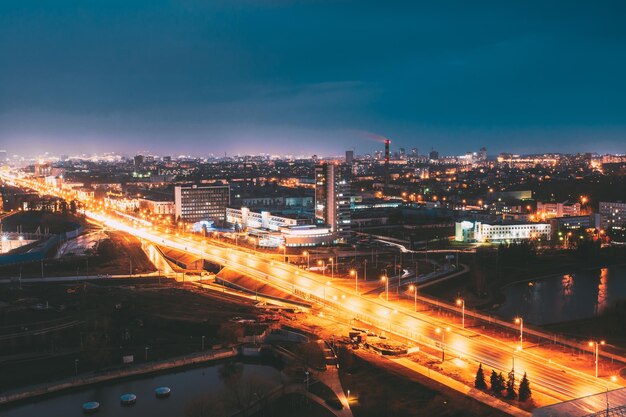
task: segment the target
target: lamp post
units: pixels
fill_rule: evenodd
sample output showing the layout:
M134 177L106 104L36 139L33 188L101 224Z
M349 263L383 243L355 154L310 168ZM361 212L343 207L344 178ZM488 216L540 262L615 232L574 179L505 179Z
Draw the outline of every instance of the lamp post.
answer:
M331 265L331 278L334 278L334 259L331 257L328 259Z
M456 304L462 307L462 327L464 330L465 326L465 300L460 298L456 300Z
M595 377L598 378L599 355L599 346L601 345L605 345L605 340L600 340L602 341L590 341L589 344L590 348L595 346Z
M384 274L381 278L382 281L385 282L386 302L387 301L389 300L388 295L388 281L389 281L387 276L385 275Z
M523 324L524 322L522 317L518 317L515 319L515 323L520 325L520 350L524 349L523 348Z
M446 327L445 331L444 330L440 328L436 328L436 333L441 335L441 341L442 357L441 362L443 363L445 360L445 332L451 332L450 331L450 327Z
M283 262L286 263L287 263L286 250L286 245L281 245L280 244L279 249L283 250Z
M204 347L205 337L206 336L202 335L201 340L201 350L204 351Z
M148 359L148 352L149 348L147 345L145 348L145 360L147 363Z
M310 269L310 255L308 251L303 251L302 254L304 256L307 258L307 269Z
M353 269L350 271L350 275L355 277L355 292L358 296L358 271L357 271Z
M415 285L410 285L409 288L414 294L414 311L417 312L417 286Z

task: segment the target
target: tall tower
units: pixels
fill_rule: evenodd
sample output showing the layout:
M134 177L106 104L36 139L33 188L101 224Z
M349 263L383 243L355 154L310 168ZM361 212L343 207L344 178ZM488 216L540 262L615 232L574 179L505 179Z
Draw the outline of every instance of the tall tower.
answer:
M328 225L333 233L335 233L338 241L345 242L349 237L351 226L350 199L350 175L351 171L349 165L343 164L338 165L332 164L324 164L315 167L315 223Z
M385 146L385 168L384 166L385 173L384 171L385 179L385 186L387 187L389 184L389 171L390 151L390 140L386 138L384 142Z

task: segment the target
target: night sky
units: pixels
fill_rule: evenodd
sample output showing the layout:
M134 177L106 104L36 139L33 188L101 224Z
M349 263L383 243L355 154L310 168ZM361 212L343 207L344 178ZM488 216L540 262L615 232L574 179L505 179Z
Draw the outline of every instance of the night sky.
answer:
M403 1L169 0L78 0L1 0L0 5L0 146L11 153L144 152L199 155L247 153L338 154L353 147L359 155L381 146L372 138L379 135L391 138L393 147L417 148L424 154L433 147L444 154L460 154L486 146L491 154L502 152L626 152L626 1Z

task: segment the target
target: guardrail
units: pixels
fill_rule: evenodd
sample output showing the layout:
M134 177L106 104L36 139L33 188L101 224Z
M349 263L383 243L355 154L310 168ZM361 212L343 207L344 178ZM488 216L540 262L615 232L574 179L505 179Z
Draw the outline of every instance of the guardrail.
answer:
M561 344L561 345L585 351L591 354L595 354L595 348L588 346L588 343L574 339L555 333L550 333L536 329L524 323L524 334L532 335L540 339L548 341L554 344ZM515 331L519 331L519 326L513 323L499 319L493 316L484 314L466 307L465 310L465 316L486 322L493 325L494 324ZM439 299L421 296L417 296L418 300L423 303L428 304L454 312L462 315L462 308ZM600 356L626 363L626 357L603 350L599 352Z

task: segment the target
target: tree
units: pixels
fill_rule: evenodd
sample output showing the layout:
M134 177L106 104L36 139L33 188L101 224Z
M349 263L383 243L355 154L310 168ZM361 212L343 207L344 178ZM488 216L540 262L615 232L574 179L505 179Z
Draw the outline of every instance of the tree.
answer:
M487 384L486 384L484 372L482 367L482 363L480 363L476 374L475 381L475 388L483 390L487 389Z
M500 396L505 387L504 380L502 373L497 374L495 370L492 370L492 373L490 379L491 386L491 390L495 396Z
M530 384L526 374L525 372L519 386L519 400L523 402L524 401L526 401L531 398L532 394L530 387Z
M517 397L517 394L515 388L515 376L513 368L508 374L508 378L506 384L506 397L509 399L513 399Z

